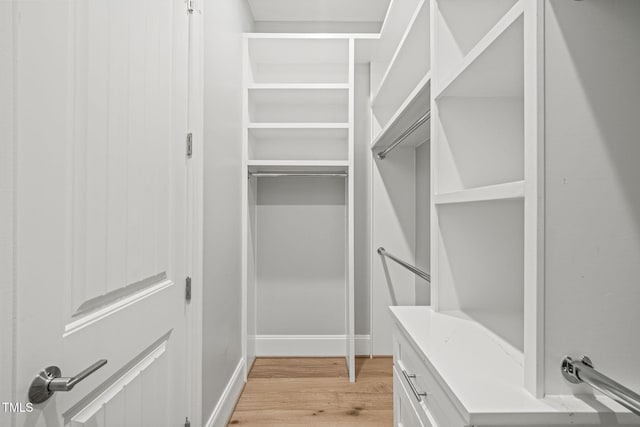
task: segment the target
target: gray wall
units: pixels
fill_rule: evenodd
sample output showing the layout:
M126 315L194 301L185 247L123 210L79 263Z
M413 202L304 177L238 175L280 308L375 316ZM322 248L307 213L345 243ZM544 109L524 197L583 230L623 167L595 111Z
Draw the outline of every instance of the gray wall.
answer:
M252 17L247 3L243 0L219 0L204 3L204 224L204 257L203 370L203 421L207 420L218 401L241 357L241 196L241 107L242 81L241 32L252 30Z
M354 156L355 178L354 182L355 248L355 334L370 335L370 263L372 255L371 244L371 158L370 139L371 123L369 103L370 99L370 69L369 64L355 64L354 116Z
M637 366L640 349L636 329L640 311L640 167L640 83L640 2L636 0L597 1L587 0L579 2L556 0L546 3L545 44L546 55L545 174L546 231L545 236L545 351L546 393L566 394L571 390L559 373L559 363L565 354L590 356L598 369L632 389L640 389L640 371Z
M346 224L345 179L337 177L306 177L258 178L257 203L257 330L258 335L287 335L342 334L346 333L344 321L345 315L344 295L346 270L345 261L345 232Z
M430 190L430 143L427 142L416 148L415 154L416 160L416 197L416 229L415 256L416 266L430 274ZM416 305L430 305L430 285L420 277L415 276L415 289Z

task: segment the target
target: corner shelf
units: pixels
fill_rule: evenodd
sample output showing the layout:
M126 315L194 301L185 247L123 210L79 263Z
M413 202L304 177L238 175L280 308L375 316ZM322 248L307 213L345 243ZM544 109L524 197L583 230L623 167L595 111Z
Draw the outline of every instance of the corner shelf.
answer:
M463 203L487 201L497 200L524 199L524 181L517 181L513 182L481 187L459 191L443 193L434 195L434 204L439 205L446 204Z
M371 106L374 113L380 122L385 125L398 107L411 91L416 83L429 71L430 66L429 43L429 2L421 0L413 15L408 27L399 44L372 98Z
M391 0L380 31L380 41L377 47L377 55L376 60L381 61L385 63L390 60L402 38L405 34L409 23L420 0L411 0L407 1L399 0Z
M372 142L371 147L373 149L381 148L384 143L392 141L402 133L425 113L430 110L431 75L428 71L418 84L391 117L384 127ZM424 125L422 130L414 132L403 144L407 146L418 146L429 137L429 126Z

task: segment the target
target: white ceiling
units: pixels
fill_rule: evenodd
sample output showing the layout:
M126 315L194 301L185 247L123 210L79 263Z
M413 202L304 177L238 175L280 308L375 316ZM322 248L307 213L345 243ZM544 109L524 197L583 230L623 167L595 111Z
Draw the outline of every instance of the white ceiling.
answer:
M248 0L255 21L274 21L323 22L383 22L390 0Z

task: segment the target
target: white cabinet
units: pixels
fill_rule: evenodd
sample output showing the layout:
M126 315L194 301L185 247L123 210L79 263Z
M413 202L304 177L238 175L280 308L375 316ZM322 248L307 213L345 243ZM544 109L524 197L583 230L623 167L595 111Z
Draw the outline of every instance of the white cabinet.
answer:
M393 336L394 366L395 425L416 425L440 427L551 426L640 426L639 418L606 397L558 395L538 399L522 387L523 363L522 353L508 342L463 313L438 313L427 307L391 307L395 324Z

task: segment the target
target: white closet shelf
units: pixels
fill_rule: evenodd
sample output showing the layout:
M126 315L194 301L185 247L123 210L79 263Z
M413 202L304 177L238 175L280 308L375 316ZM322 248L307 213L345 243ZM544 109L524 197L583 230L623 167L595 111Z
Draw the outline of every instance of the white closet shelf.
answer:
M391 0L380 31L380 40L377 45L376 60L385 63L389 61L403 36L405 35L408 24L420 0L401 1L399 0Z
M259 122L254 122L247 125L248 129L349 129L349 123L330 123L320 122L316 123L312 122L300 123L281 123Z
M378 33L261 33L256 32L252 33L243 33L243 37L250 39L295 39L306 40L329 39L372 39L374 40L380 37Z
M443 204L464 203L497 200L520 199L524 199L524 181L516 181L507 183L487 186L451 192L436 194L434 196L434 202L436 205Z
M334 160L248 160L247 165L250 172L268 172L279 171L294 172L298 171L317 172L344 172L349 170L350 161Z
M524 42L523 25L524 3L520 1L514 5L465 57L457 71L436 89L434 99L449 96L484 97L522 97L524 81Z
M333 89L338 90L342 89L347 90L350 88L348 83L272 83L254 83L247 86L248 90L320 90L331 90Z
M371 144L371 149L379 149L391 142L400 135L425 113L430 110L431 73L427 72L426 74L393 115ZM417 130L403 142L403 146L418 146L428 138L430 133L430 126L426 124L421 126L421 129Z
M386 108L400 104L401 100L396 99L399 95L404 96L410 89L404 87L415 82L420 78L415 78L416 73L422 75L429 70L430 60L428 53L429 27L428 23L429 13L428 1L421 0L415 10L408 27L399 44L376 90L371 103L374 112L379 107Z

